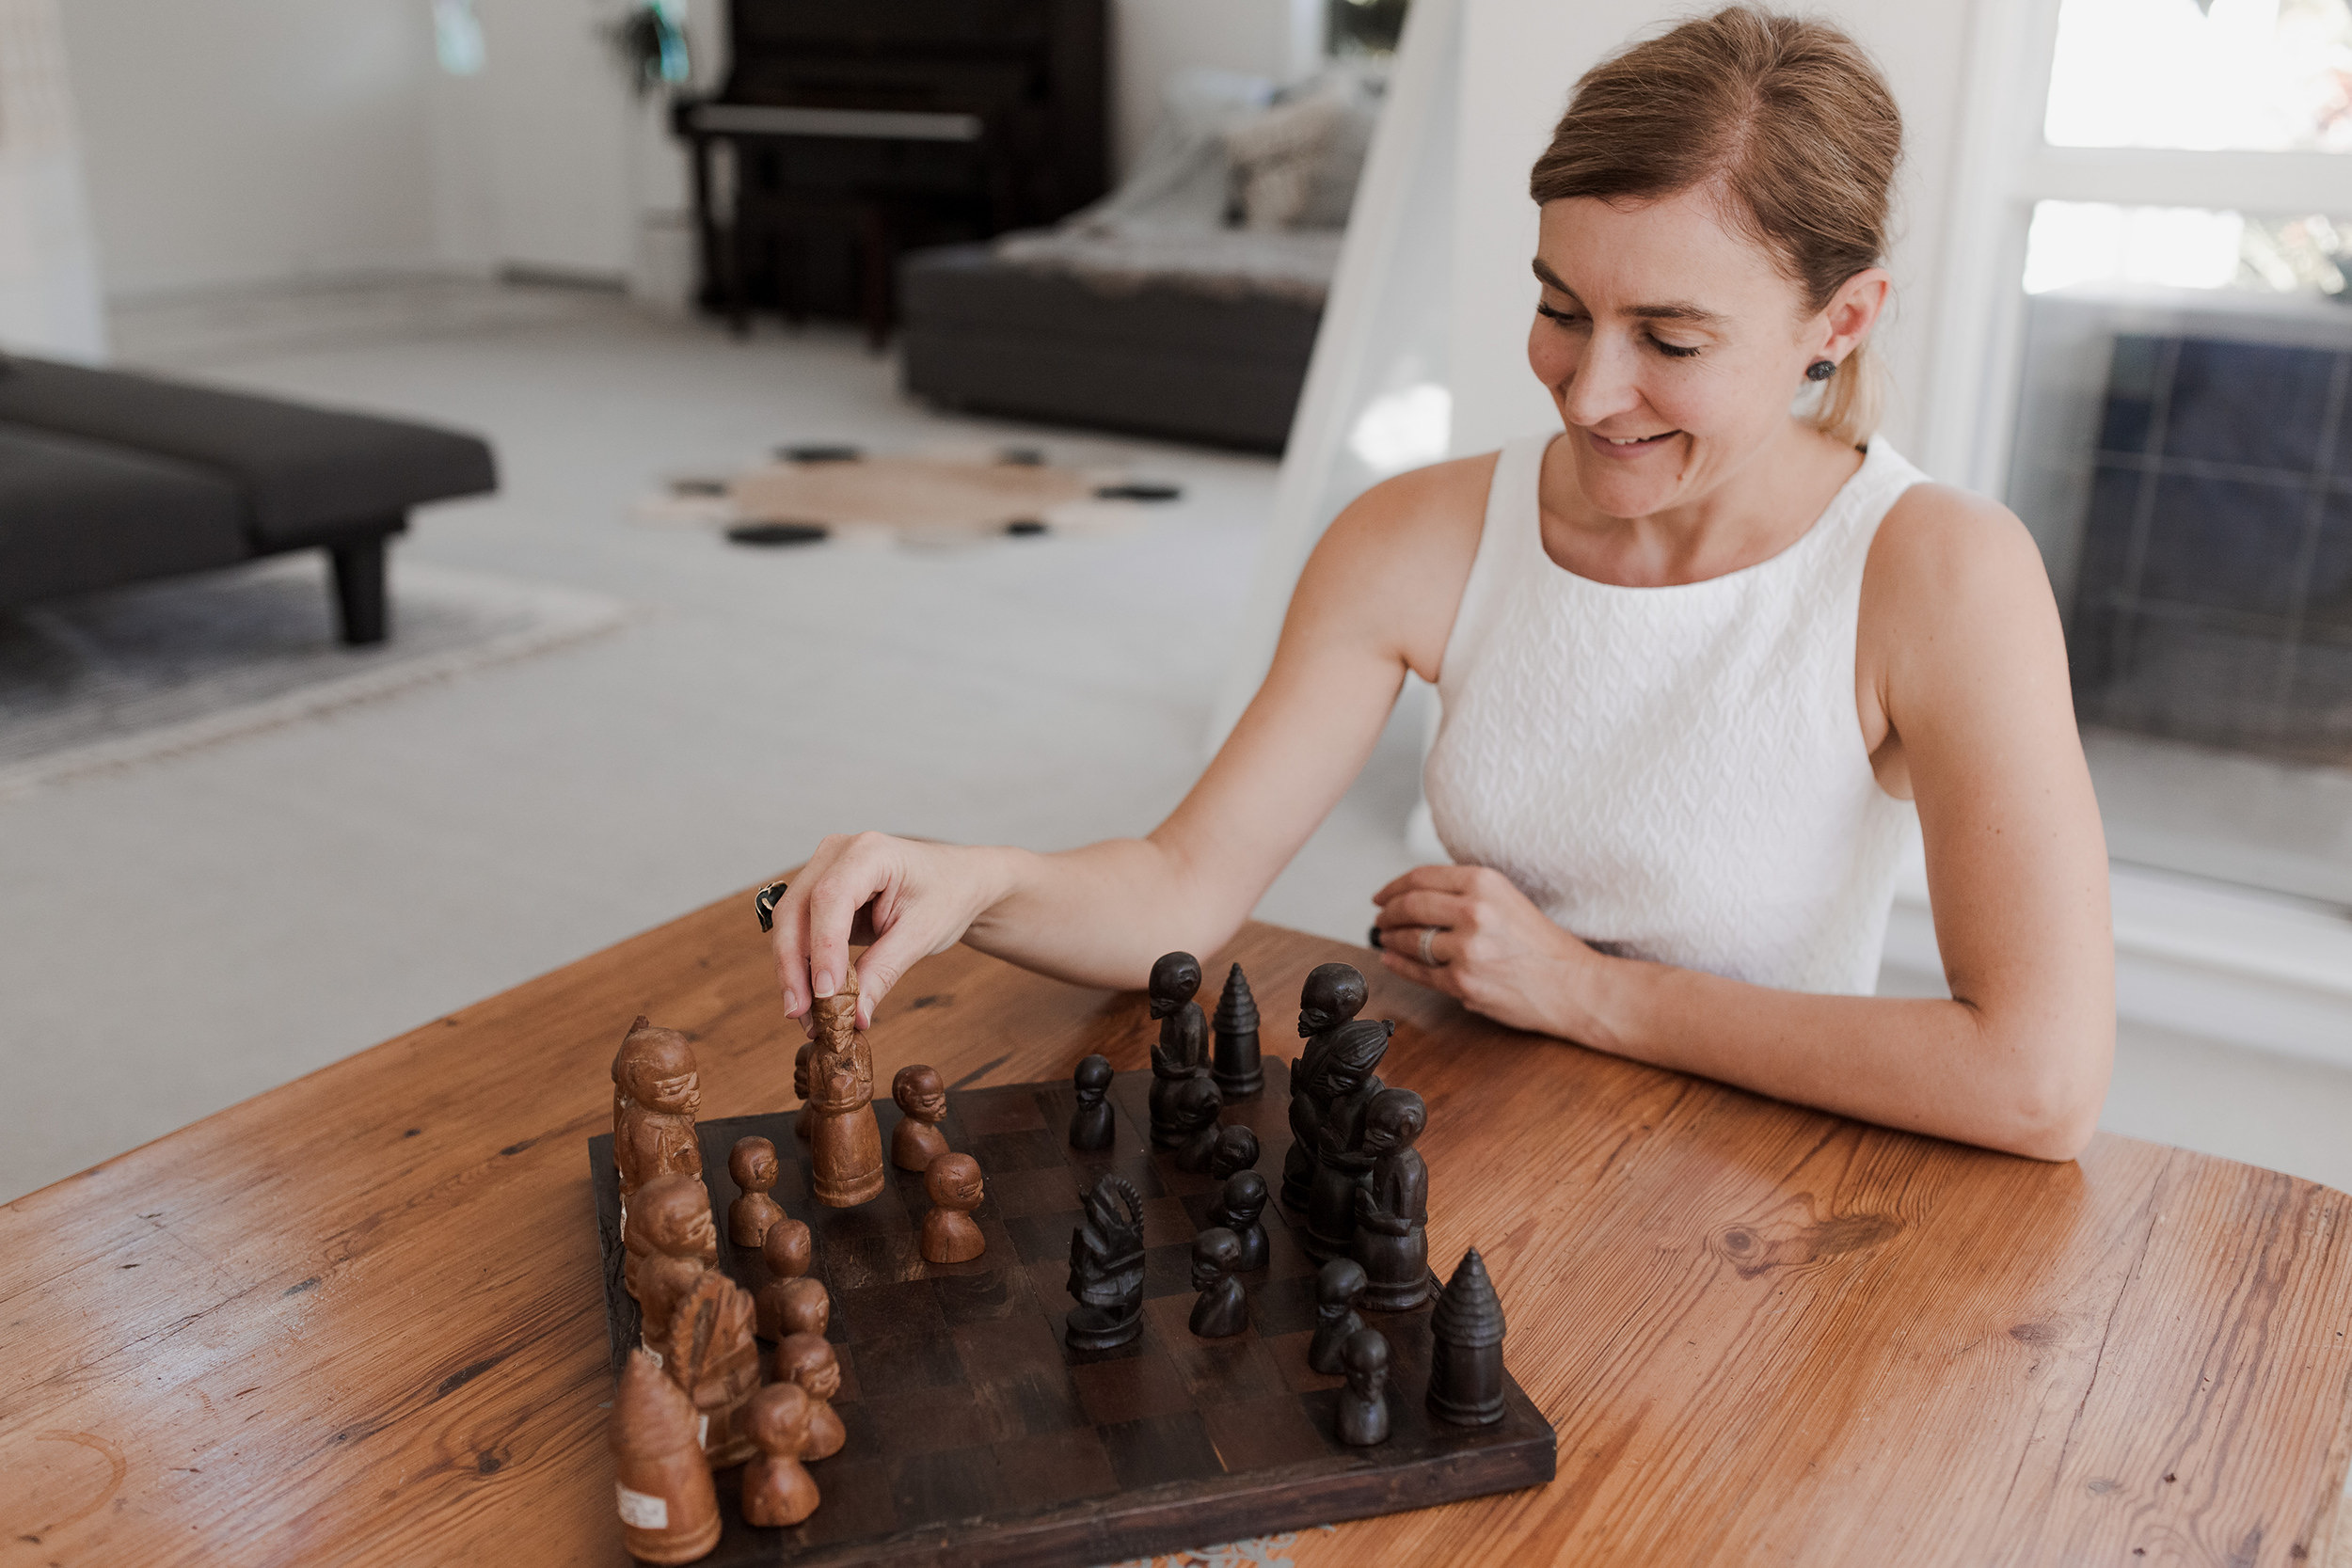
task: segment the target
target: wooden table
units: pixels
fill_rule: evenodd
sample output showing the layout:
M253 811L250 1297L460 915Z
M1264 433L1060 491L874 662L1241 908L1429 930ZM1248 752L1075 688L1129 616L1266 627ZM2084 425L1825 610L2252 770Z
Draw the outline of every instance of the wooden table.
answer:
M2325 1563L2346 1456L2352 1288L2344 1194L2237 1164L2103 1134L2079 1164L2049 1166L1871 1128L1495 1027L1382 974L1362 951L1259 925L1207 967L1247 964L1276 1051L1305 970L1330 958L1365 959L1375 1015L1400 1021L1384 1073L1428 1099L1434 1257L1482 1247L1510 1312L1509 1364L1559 1430L1559 1478L1547 1488L1307 1534L1290 1554L1301 1564L1547 1560L1597 1563ZM0 1227L0 1563L621 1562L602 1408L612 1389L585 1140L610 1124L610 1055L638 1011L695 1035L710 1117L787 1105L792 1046L747 897L734 897L353 1057L7 1206ZM971 1084L1053 1077L1096 1048L1131 1069L1148 1057L1140 998L1062 987L961 950L924 963L890 997L873 1034L878 1078L914 1059Z

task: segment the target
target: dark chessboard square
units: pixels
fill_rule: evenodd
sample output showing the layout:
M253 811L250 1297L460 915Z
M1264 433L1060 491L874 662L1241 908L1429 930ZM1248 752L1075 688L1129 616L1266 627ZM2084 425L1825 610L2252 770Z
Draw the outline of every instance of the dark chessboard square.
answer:
M981 1134L971 1137L968 1152L978 1161L986 1173L1060 1167L1064 1163L1062 1156L1064 1146L1063 1136L1041 1129L1027 1132Z
M895 1456L927 1453L988 1445L996 1438L986 1406L961 1388L931 1389L865 1402L866 1419L876 1434L877 1447L869 1451Z
M976 1397L985 1408L993 1438L998 1441L1091 1426L1067 1368L1057 1366L1048 1370L1031 1370L1017 1376L996 1376L976 1387Z
M1212 1407L1200 1412L1203 1425L1227 1473L1274 1468L1315 1458L1327 1449L1298 1395L1285 1392Z
M857 1376L855 1347L835 1340L833 1344L836 1364L840 1376L840 1386L832 1402L837 1405L856 1402L862 1398L862 1386ZM839 1332L837 1328L829 1329L829 1338ZM762 1355L769 1354L763 1343Z
M1163 1182L1159 1162L1147 1154L1122 1155L1119 1158L1087 1169L1089 1180L1105 1174L1119 1176L1136 1189L1139 1198L1150 1199L1163 1195L1169 1190Z
M1091 1428L1080 1427L1006 1441L995 1446L997 1466L1008 1494L1035 1508L1113 1493L1119 1489L1119 1481L1097 1434Z
M852 1344L907 1335L944 1336L947 1325L930 1281L920 1278L843 1291L834 1297L833 1322L844 1327L843 1340Z
M1098 1434L1120 1485L1130 1488L1216 1477L1223 1472L1216 1448L1207 1434L1200 1415L1187 1410L1102 1426Z
M897 1190L886 1180L881 1194L875 1198L850 1209L834 1209L814 1203L809 1210L797 1212L826 1243L881 1235L904 1234L913 1228L914 1223ZM917 1198L926 1209L929 1201ZM914 1191L922 1191L918 1180Z
M1334 1380L1339 1386L1304 1393L1299 1398L1300 1407L1307 1422L1316 1434L1325 1451L1332 1453L1347 1453L1352 1448L1340 1439L1337 1432L1338 1409L1344 1380ZM1399 1390L1391 1386L1385 1392L1391 1418L1391 1446L1397 1441L1396 1425L1404 1405L1411 1402L1399 1397Z
M993 1450L985 1446L895 1457L890 1462L892 1503L902 1529L982 1518L1002 1506L1004 1491Z
M1309 1367L1307 1357L1312 1338L1312 1330L1267 1337L1263 1341L1274 1360L1285 1386L1298 1392L1334 1389L1343 1386L1344 1380L1342 1376L1318 1374Z
M1183 1170L1175 1164L1172 1150L1163 1150L1157 1161L1161 1180L1167 1192L1178 1195L1215 1194L1222 1184L1205 1172L1195 1173Z
M1316 1322L1315 1278L1311 1273L1268 1279L1251 1293L1251 1316L1261 1334L1270 1337L1311 1329Z
M817 1512L800 1526L782 1531L757 1533L782 1542L781 1548L767 1555L769 1560L789 1560L802 1550L889 1533L901 1527L893 1497L889 1463L879 1457L870 1457L852 1447L833 1458L814 1465L810 1472L819 1487L821 1502ZM737 1471L722 1472L718 1482L723 1497L740 1488ZM850 1427L852 1446L856 1441L856 1428Z
M967 1137L976 1139L989 1134L1047 1131L1049 1126L1035 1091L1025 1085L964 1091L954 1097L956 1114Z
M1087 1184L1085 1175L1065 1165L988 1175L988 1194L995 1202L999 1214L1008 1220L1048 1213L1062 1213L1072 1211L1079 1189Z
M859 1345L862 1401L871 1402L908 1393L951 1388L960 1384L964 1373L951 1339L943 1332L879 1339Z
M950 1337L964 1365L967 1380L976 1386L1048 1370L1059 1378L1067 1372L1067 1361L1052 1321L1032 1311L1020 1317L962 1324L952 1330Z
M1205 1410L1284 1388L1280 1371L1263 1342L1253 1334L1210 1339L1189 1337L1185 1342L1170 1342L1169 1357L1191 1390L1194 1406Z
M1012 1259L1009 1242L1005 1250L993 1249L975 1262L997 1259L992 1266L966 1274L945 1274L934 1276L930 1285L945 1322L951 1325L986 1322L1015 1317L1037 1317L1040 1310L1025 1269Z
M1179 1243L1190 1247L1200 1228L1190 1210L1192 1200L1172 1196L1146 1199L1142 1205L1143 1222L1143 1240L1147 1248Z
M1191 1395L1182 1376L1164 1355L1147 1353L1119 1359L1079 1364L1070 1370L1088 1418L1102 1426L1190 1410Z
M1026 1264L1059 1259L1066 1261L1071 1257L1072 1236L1084 1220L1083 1211L1073 1209L1061 1212L1004 1219L1003 1223L1017 1259Z
M1077 1303L1067 1292L1069 1267L1066 1252L1061 1258L1044 1259L1026 1266L1031 1290L1041 1308L1051 1318L1057 1319L1073 1308Z
M919 1283L928 1274L915 1237L904 1233L896 1235L871 1235L842 1239L828 1236L820 1245L819 1272L835 1297L866 1289L906 1283Z
M1305 1276L1310 1278L1318 1272L1319 1266L1306 1251L1298 1239L1298 1231L1290 1221L1277 1218L1269 1212L1265 1227L1268 1239L1268 1262L1265 1275L1270 1279L1285 1279Z
M1188 1237L1183 1243L1147 1247L1145 1254L1145 1275L1143 1293L1147 1301L1157 1297L1180 1293L1195 1293L1191 1282L1191 1243Z

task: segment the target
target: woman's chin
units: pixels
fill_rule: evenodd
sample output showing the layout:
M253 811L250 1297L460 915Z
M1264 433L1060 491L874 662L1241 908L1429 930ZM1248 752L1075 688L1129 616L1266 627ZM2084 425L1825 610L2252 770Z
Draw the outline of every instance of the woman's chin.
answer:
M1627 519L1647 516L1673 504L1679 488L1679 452L1661 451L1637 467L1611 458L1584 458L1577 464L1579 486L1585 503L1605 515Z

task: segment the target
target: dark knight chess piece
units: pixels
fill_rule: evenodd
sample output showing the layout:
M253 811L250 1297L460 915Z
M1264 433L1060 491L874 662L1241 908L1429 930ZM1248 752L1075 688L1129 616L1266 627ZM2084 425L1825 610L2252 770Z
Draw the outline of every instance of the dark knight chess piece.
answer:
M1386 1386L1390 1364L1390 1345L1379 1330L1367 1327L1351 1334L1342 1347L1341 1361L1347 1383L1340 1397L1336 1426L1341 1440L1352 1446L1372 1447L1387 1441L1391 1434L1391 1420L1386 1400Z
M1316 1143L1328 1104L1318 1076L1322 1058L1335 1031L1352 1020L1365 1004L1367 992L1362 974L1344 962L1321 965L1310 974L1302 991L1298 1034L1309 1042L1300 1056L1292 1061L1290 1123L1293 1140L1285 1157L1280 1195L1282 1204L1295 1212L1304 1212L1310 1200L1316 1156Z
M1199 1076L1179 1082L1169 1106L1169 1119L1178 1135L1173 1159L1179 1169L1195 1173L1206 1173L1218 1148L1222 1129L1217 1125L1223 1099L1212 1077Z
M1073 1078L1077 1103L1071 1121L1068 1140L1071 1148L1090 1151L1109 1150L1115 1143L1115 1121L1113 1110L1105 1101L1115 1074L1109 1059L1098 1053L1090 1054L1080 1061Z
M1263 1083L1259 1035L1260 1014L1240 963L1232 964L1213 1020L1214 1044L1212 1073L1228 1103L1259 1094Z
M1267 1267L1270 1259L1269 1246L1262 1217L1269 1196L1264 1178L1254 1170L1242 1170L1228 1178L1218 1196L1207 1212L1208 1225L1232 1230L1240 1240L1244 1250L1237 1271L1248 1274Z
M1151 1053L1154 1080L1149 1094L1151 1139L1155 1148L1175 1148L1184 1135L1173 1119L1175 1095L1183 1082L1207 1072L1207 1036L1205 1020L1194 998L1202 978L1198 960L1189 953L1174 952L1163 956L1153 964L1149 982L1150 1016L1162 1022L1160 1038Z
M1190 1315L1189 1325L1195 1336L1210 1338L1236 1336L1248 1327L1247 1299L1243 1287L1234 1275L1241 1265L1243 1251L1241 1240L1230 1229L1216 1227L1199 1233L1192 1249L1191 1279L1194 1288L1201 1292Z
M1426 1110L1420 1097L1411 1090L1386 1088L1375 1097L1365 1116L1363 1149L1375 1159L1367 1186L1359 1189L1355 1197L1357 1227L1351 1254L1364 1268L1369 1281L1361 1305L1365 1309L1383 1312L1409 1311L1422 1305L1433 1288L1427 1259L1427 1170L1422 1155L1412 1146L1425 1126Z
M1440 1294L1430 1323L1433 1341L1428 1406L1436 1416L1454 1425L1478 1426L1500 1422L1504 1413L1502 1341L1506 1328L1499 1298L1478 1251L1471 1247Z
M1337 1375L1343 1370L1342 1349L1348 1338L1365 1326L1354 1307L1367 1283L1363 1269L1351 1259L1341 1258L1323 1265L1316 1281L1317 1322L1308 1352L1310 1369L1323 1375Z
M1134 1340L1140 1333L1145 1262L1142 1235L1142 1200L1134 1187L1120 1177L1104 1175L1080 1195L1086 1213L1073 1233L1067 1291L1078 1305L1068 1316L1067 1343L1074 1350L1110 1350Z
M1261 1153L1260 1143L1254 1131L1245 1126L1226 1126L1219 1132L1216 1148L1207 1164L1207 1173L1219 1181L1224 1181L1238 1172L1255 1166Z
M1317 1261L1350 1254L1354 1239L1357 1195L1367 1183L1375 1157L1362 1147L1365 1117L1373 1101L1385 1086L1375 1071L1386 1052L1394 1024L1386 1021L1356 1020L1337 1030L1319 1065L1328 1109L1316 1144L1316 1160L1308 1207L1308 1225L1301 1245Z

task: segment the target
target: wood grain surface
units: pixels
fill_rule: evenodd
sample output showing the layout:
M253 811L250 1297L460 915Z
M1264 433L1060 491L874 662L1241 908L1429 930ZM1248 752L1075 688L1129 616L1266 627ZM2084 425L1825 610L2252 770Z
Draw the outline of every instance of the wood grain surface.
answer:
M1358 949L1257 925L1203 968L1247 964L1272 1052L1285 1052L1297 987L1316 961L1363 958L1375 1015L1400 1021L1383 1075L1428 1101L1433 1258L1482 1248L1510 1315L1509 1364L1559 1432L1559 1478L1546 1488L1309 1533L1292 1552L1299 1564L1547 1560L1600 1563L2324 1564L2347 1456L2352 1279L2342 1194L2240 1164L2103 1134L2078 1164L2049 1166L1867 1127L1492 1026L1382 973ZM609 1127L612 1052L637 1012L695 1035L708 1117L789 1105L792 1047L747 896L735 896L184 1129L0 1210L0 1563L621 1563L602 1409L612 1389L584 1138ZM1098 1048L1124 1069L1148 1062L1142 998L1059 986L960 949L920 965L886 1002L873 1034L877 1078L920 1059L957 1084L1046 1079Z

